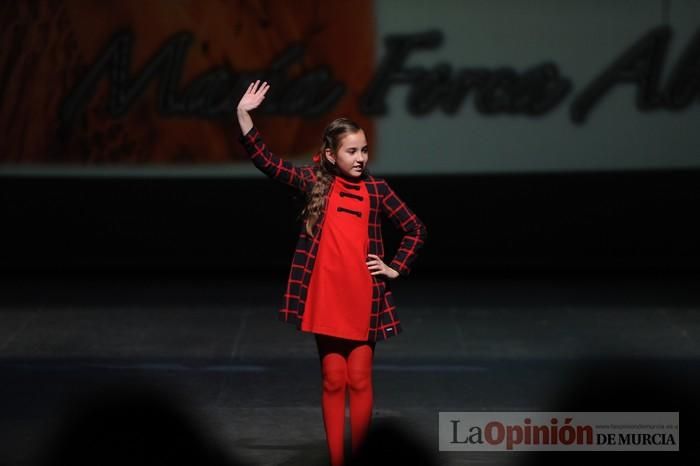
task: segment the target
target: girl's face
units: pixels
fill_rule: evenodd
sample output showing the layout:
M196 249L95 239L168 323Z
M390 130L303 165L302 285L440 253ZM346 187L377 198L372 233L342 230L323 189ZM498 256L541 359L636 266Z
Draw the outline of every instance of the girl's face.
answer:
M330 149L326 149L326 156L328 160L335 164L343 175L350 177L357 177L361 176L368 160L368 148L364 131L362 130L353 133L348 133L342 137L339 148L335 154Z

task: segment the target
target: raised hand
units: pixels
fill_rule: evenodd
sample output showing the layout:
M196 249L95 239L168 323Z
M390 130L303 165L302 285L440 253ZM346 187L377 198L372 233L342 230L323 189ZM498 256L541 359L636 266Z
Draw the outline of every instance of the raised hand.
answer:
M253 122L249 112L250 111L258 107L263 101L270 86L267 82L260 82L260 80L256 80L255 82L251 83L239 102L237 108L237 116L240 128L243 134L247 134L253 126Z
M267 82L260 82L260 80L256 80L255 82L251 83L239 102L237 108L247 112L257 108L263 101L268 90L269 90L270 86Z

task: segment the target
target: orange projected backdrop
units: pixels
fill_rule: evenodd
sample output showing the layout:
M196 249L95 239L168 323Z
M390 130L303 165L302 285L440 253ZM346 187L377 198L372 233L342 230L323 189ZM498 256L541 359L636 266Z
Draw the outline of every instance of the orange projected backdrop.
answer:
M371 145L374 138L371 121L359 114L356 102L373 75L375 32L371 1L333 1L311 0L280 1L125 0L28 0L0 3L0 19L3 48L0 52L2 164L102 165L204 164L233 162L244 158L237 141L239 132L235 117L235 104L247 83L256 76L271 80L274 87L265 104L253 117L275 152L293 158L308 159L318 146L323 127L338 115L352 118L365 128Z

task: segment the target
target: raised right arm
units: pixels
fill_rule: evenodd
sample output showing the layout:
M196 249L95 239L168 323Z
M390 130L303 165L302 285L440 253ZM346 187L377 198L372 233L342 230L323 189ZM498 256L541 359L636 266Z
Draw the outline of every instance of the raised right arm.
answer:
M240 139L247 153L255 166L270 178L296 188L302 191L307 191L315 177L313 166L297 166L277 156L270 152L256 127L252 127L247 134L242 135Z
M309 166L299 167L273 154L268 148L259 132L255 127L249 112L261 104L269 87L265 81L262 85L259 80L251 84L239 102L237 108L237 116L242 135L240 140L255 166L272 179L304 191L310 189L310 183L315 177L313 167Z

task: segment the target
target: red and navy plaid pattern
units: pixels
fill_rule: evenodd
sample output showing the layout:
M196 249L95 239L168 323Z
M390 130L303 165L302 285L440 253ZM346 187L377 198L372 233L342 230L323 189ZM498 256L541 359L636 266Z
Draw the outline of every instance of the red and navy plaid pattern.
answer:
M381 226L382 215L388 218L395 227L402 231L403 235L396 253L388 264L402 276L408 275L412 264L426 239L426 227L421 221L394 192L385 180L366 174L364 179L370 199L369 233L369 254L375 254L384 260L384 249ZM293 257L282 308L279 311L279 320L295 324L300 330L306 297L323 227L323 214L312 230L313 236L308 236L302 223ZM255 166L272 179L306 192L311 190L316 179L313 165L298 166L275 155L269 151L258 130L254 127L245 135L241 136L242 143ZM369 334L369 341L386 340L402 331L388 278L381 276L372 276L373 283L372 304Z

